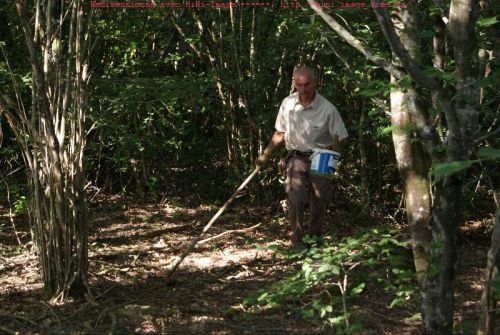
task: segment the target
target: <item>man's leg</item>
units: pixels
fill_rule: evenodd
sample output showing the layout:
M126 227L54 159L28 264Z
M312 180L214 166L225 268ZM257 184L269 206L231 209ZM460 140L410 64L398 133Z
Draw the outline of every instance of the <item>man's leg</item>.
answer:
M295 245L301 244L304 233L303 220L305 207L309 198L308 171L309 162L308 159L296 156L292 156L288 161L286 168L287 177L285 183L285 188L288 196L289 218L292 233L291 238L292 244Z
M311 173L310 180L310 210L309 233L311 236L320 237L322 234L322 228L324 217L328 203L331 197L333 186L332 180L329 177L317 175Z

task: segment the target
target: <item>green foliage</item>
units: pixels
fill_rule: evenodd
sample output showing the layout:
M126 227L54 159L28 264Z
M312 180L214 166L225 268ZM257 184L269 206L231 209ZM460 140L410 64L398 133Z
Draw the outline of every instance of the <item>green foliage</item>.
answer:
M113 186L119 181L120 187L130 191L146 192L151 196L166 183L165 177L169 174L167 169L177 165L180 171L186 171L199 166L203 167L211 163L217 155L219 139L210 136L217 131L217 122L202 128L203 119L209 117L207 111L214 108L211 104L214 87L205 75L187 77L181 81L173 77L153 78L121 79L119 87L114 80L97 80L94 89L98 93L92 96L92 101L97 107L91 109L89 120L98 126L90 136L88 171L96 171L99 166L106 166L106 177ZM201 176L192 172L191 177Z
M431 172L436 178L440 178L446 175L449 175L460 172L481 161L491 161L496 160L500 158L500 150L488 147L484 147L479 149L477 155L480 159L476 160L460 161L456 161L448 163L442 163L434 165Z
M437 79L439 79L446 82L453 82L457 79L456 78L454 74L449 72L445 72L434 67L427 67L424 72L433 77Z
M483 147L478 150L477 155L480 159L476 160L458 161L443 163L434 164L431 170L431 175L437 179L443 178L445 176L452 175L463 171L469 168L475 163L482 161L491 161L495 160L500 159L500 149L497 149L489 147Z
M407 255L408 243L395 239L396 231L381 227L368 230L361 230L352 236L343 238L339 241L325 241L322 246L312 239L307 240L308 248L288 251L281 248L276 248L286 254L289 259L302 263L300 270L291 274L286 278L244 299L243 303L248 307L247 312L254 313L271 308L296 309L297 303L301 315L315 324L321 324L335 329L336 333L348 333L360 328L360 322L348 308L350 302L355 302L357 296L363 295L367 287L379 286L386 292L394 297L388 306L392 307L407 302L415 293L415 275L412 267L411 256ZM348 321L352 318L354 323Z
M477 21L477 25L478 25L482 27L488 27L496 24L499 22L496 16L492 16L494 17L483 18L479 18Z
M380 134L383 135L387 135L391 134L396 131L402 131L408 133L415 131L415 126L411 123L406 126L407 127L401 128L394 126L390 126L379 129Z
M456 323L453 328L453 334L460 335L472 335L476 334L475 320L463 320Z
M493 160L500 159L500 149L496 149L491 147L483 147L478 150L478 155L481 159L486 160Z
M387 96L390 92L389 86L387 81L379 80L375 80L367 83L368 86L364 88L362 87L358 93L360 96L364 97L383 96Z
M444 177L444 176L454 174L462 171L470 167L473 163L473 161L453 161L455 162L437 164L433 166L432 173L434 177L438 179Z
M17 214L27 214L28 212L28 202L25 196L20 196L19 198L15 200L14 205L14 212Z

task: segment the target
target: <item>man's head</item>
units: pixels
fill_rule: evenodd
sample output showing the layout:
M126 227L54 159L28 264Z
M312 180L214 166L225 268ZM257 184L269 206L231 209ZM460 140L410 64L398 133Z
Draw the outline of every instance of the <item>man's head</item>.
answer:
M293 77L293 84L298 93L301 102L310 102L314 99L316 87L316 78L313 70L306 66L300 66L295 69Z

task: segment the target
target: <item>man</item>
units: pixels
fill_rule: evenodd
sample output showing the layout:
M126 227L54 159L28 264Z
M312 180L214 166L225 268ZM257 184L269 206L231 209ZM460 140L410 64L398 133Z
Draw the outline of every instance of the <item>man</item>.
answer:
M305 208L308 202L310 208L309 235L319 237L322 233L322 222L333 187L331 177L310 173L311 163L310 157L313 149L322 149L333 150L341 153L348 134L338 109L316 91L316 79L312 69L303 66L295 69L293 77L293 86L297 91L284 99L280 107L275 126L276 130L269 144L257 160L257 165L262 166L266 164L281 145L285 142L288 153L285 165L286 174L285 187L288 199L289 217L291 228L291 237L292 247L302 246L302 239L305 233L303 221Z

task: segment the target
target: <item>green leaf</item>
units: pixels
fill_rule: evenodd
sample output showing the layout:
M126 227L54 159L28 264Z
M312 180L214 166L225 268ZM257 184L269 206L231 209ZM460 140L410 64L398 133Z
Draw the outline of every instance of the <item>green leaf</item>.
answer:
M376 108L372 108L368 113L368 116L373 116L384 112L383 109Z
M393 308L394 307L400 305L404 303L404 300L402 298L398 297L394 299L393 299L389 305L389 308Z
M498 19L494 16L492 17L484 18L480 18L477 22L478 25L482 27L488 27L497 23L498 23Z
M427 74L436 78L446 81L454 81L455 79L455 77L453 73L445 72L441 70L437 69L433 67L428 67L423 71Z
M357 295L361 293L364 289L365 285L365 283L360 283L358 286L354 287L351 291L351 295Z
M338 317L329 318L328 321L332 324L340 324L345 318L345 316L336 316Z
M397 84L398 84L400 88L406 88L410 87L413 82L412 78L408 76L404 77L400 80L399 80Z
M496 149L491 147L483 147L478 150L478 156L483 159L500 159L500 149Z
M476 81L475 84L476 87L486 87L490 86L492 87L499 86L500 78L500 72L495 72L490 75L486 77L481 78Z
M493 290L493 297L497 300L499 300L500 298L500 274L498 273L497 273L493 280L490 282L490 286Z
M475 161L454 161L454 162L435 164L432 169L432 174L437 178L439 178L456 173L457 173L466 169L470 167L474 162Z
M434 32L430 30L423 30L421 31L416 33L416 36L423 38L430 38L434 36Z
M359 92L360 96L369 97L380 95L385 90L381 89L365 89Z
M398 127L393 126L390 126L383 128L380 130L380 134L385 135L392 133L393 130L397 128Z
M302 313L303 317L308 318L313 317L314 315L314 310L312 309L305 309L307 310L303 310Z

